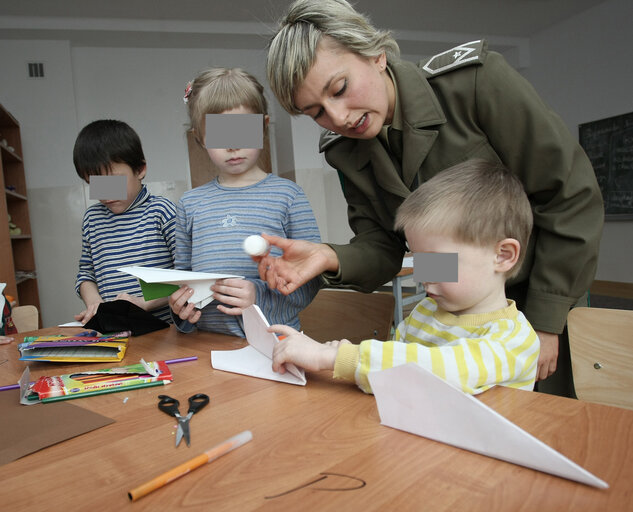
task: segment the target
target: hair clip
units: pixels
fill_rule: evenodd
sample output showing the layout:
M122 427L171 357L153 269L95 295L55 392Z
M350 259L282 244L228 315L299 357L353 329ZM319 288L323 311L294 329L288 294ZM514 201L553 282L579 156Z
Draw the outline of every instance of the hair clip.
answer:
M187 104L192 92L192 83L191 81L187 83L184 96L183 99L184 103Z

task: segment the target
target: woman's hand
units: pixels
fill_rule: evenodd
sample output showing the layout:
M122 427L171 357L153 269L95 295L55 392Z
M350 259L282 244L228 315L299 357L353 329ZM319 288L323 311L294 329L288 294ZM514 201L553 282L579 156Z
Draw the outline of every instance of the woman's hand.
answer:
M193 295L194 290L185 285L183 285L180 289L171 294L169 298L169 305L172 310L181 320L185 320L193 324L195 324L201 318L201 310L195 308L194 303L188 303L188 299Z
M217 305L217 309L226 314L233 315L241 315L244 309L255 303L256 295L256 291L254 283L246 279L232 278L217 280L211 288L214 294L214 299L233 307L227 307L221 304Z
M559 338L557 334L549 333L541 331L536 331L540 341L540 350L537 368L536 381L544 380L550 376L556 371L559 346Z
M339 267L338 257L333 249L327 245L303 240L295 240L261 234L270 244L282 249L283 253L281 257L274 257L269 254L253 260L258 261L258 268L261 279L266 281L271 289L277 289L286 296L313 278L326 271L337 272Z

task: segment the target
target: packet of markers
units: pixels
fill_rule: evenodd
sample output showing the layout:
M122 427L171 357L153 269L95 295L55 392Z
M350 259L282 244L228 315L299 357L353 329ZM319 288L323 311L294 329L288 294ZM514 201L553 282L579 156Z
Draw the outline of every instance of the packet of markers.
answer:
M24 342L20 343L17 347L21 355L20 360L56 362L115 362L123 360L131 331L107 334L100 334L96 331L85 331L79 334L69 335L56 335L34 336L25 337Z
M93 370L49 377L43 376L30 385L23 397L30 403L50 402L116 392L169 384L173 379L171 372L165 361L146 362L142 359L139 364L99 370Z

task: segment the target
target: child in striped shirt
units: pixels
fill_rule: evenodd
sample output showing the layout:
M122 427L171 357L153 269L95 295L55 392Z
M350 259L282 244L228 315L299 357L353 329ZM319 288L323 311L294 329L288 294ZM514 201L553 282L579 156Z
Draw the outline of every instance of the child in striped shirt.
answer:
M85 211L82 227L82 248L75 288L87 307L74 318L84 324L95 314L100 303L113 300L128 300L163 320L170 321L170 315L167 298L144 301L138 280L134 276L116 271L120 267L137 265L161 268L172 268L175 248L175 205L167 198L151 195L142 182L146 174L146 163L140 139L136 132L124 122L115 120L97 120L84 127L78 135L73 152L73 160L78 175L89 184L91 176L126 176L125 199L101 199Z
M270 330L286 336L274 349L273 370L285 372L284 363L293 363L310 370L334 369L334 377L352 380L365 392L372 392L367 378L370 372L414 361L468 394L477 394L497 384L529 390L534 388L539 350L539 340L534 330L512 300L505 299L505 281L518 273L532 228L532 215L529 201L518 178L500 164L491 164L482 160L470 160L443 171L420 186L399 207L394 228L404 231L410 250L416 253L457 253L458 280L454 282L434 282L432 275L424 285L426 296L396 329L394 341L366 340L357 345L341 340L321 344L287 326L273 325Z
M260 167L259 160L268 124L267 105L261 84L250 74L240 69L213 68L201 73L187 88L185 96L194 136L199 144L205 148L218 174L213 180L184 194L177 206L176 251L175 265L177 269L237 275L245 277L219 280L211 287L214 300L199 311L188 300L193 290L185 286L173 293L169 301L176 327L183 332L191 332L196 326L202 330L243 337L242 310L256 303L271 322L287 324L299 329L298 313L311 302L321 285L318 277L288 295L272 290L259 277L257 265L244 251L243 242L249 236L263 233L320 243L320 235L311 207L303 190L292 181L267 173ZM248 123L261 123L256 126L258 133L246 136L254 125ZM279 249L273 248L274 254L282 254ZM230 126L243 127L236 130Z

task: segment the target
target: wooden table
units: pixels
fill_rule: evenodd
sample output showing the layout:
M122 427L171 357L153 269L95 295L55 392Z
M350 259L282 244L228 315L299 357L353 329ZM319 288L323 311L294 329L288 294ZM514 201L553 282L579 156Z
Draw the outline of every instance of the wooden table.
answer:
M327 372L308 373L308 385L301 387L212 370L208 351L240 348L244 340L206 333L180 334L173 327L131 340L124 363L198 355L197 361L172 365L174 380L167 388L151 388L78 399L71 402L115 419L115 423L42 450L0 467L0 509L10 511L39 510L238 510L313 510L546 511L585 510L616 511L633 509L633 411L507 388L495 388L481 395L481 401L610 484L610 489L601 490L462 450L380 425L374 398L361 392L352 384L333 381ZM247 428L253 432L252 442L133 503L128 500L127 491ZM185 403L188 396L201 391L210 395L211 403L191 420L192 445L174 448L174 421L157 409L157 395L165 392ZM16 382L24 368L15 345L0 346L0 375L2 385ZM32 377L67 373L90 365L30 363ZM46 329L40 332L53 333L60 329ZM52 407L56 404L43 404L34 407Z

